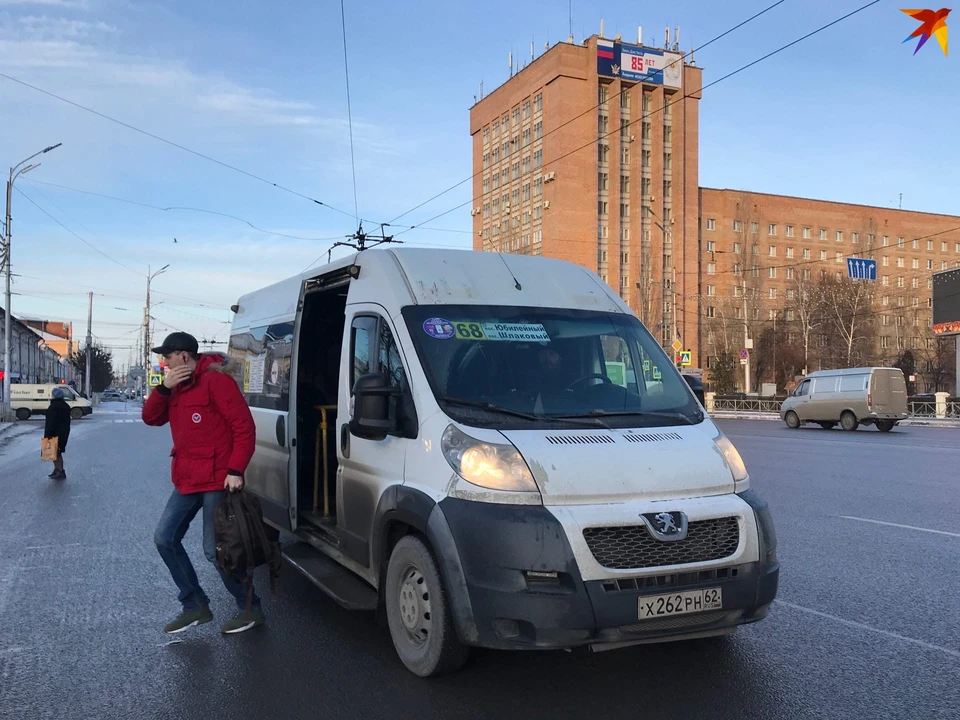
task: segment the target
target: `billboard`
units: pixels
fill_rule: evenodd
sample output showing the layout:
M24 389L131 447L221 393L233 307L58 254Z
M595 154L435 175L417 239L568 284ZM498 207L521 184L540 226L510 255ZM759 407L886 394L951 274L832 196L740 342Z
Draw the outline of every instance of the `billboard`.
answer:
M597 67L599 76L618 77L627 81L661 85L678 89L682 88L683 54L606 40L599 38L597 46Z
M938 335L960 335L960 267L950 270L938 272L933 275L932 308L933 332Z

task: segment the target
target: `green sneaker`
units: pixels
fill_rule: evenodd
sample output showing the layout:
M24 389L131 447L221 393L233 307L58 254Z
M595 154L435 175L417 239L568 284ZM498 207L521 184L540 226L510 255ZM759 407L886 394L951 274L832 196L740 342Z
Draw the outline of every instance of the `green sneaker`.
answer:
M265 618L262 612L254 610L249 612L242 611L229 620L222 626L221 631L224 634L234 634L243 632L264 624Z
M203 606L197 609L183 612L172 621L165 626L164 632L168 634L173 634L182 632L193 626L207 623L213 619L213 615L208 606Z

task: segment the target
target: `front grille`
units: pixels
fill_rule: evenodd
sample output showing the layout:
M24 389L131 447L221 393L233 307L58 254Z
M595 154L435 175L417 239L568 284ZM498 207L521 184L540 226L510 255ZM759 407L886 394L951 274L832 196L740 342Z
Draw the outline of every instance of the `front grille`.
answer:
M717 611L667 618L653 619L619 627L620 632L628 634L635 633L651 632L712 624L724 618L726 611Z
M586 528L583 534L589 548L598 563L604 567L615 569L648 568L719 560L731 556L739 546L739 521L735 516L689 522L687 537L681 541L663 542L652 537L645 525Z
M728 567L655 576L619 578L602 581L602 588L606 593L629 592L635 592L640 590L688 586L698 583L730 579L738 577L741 571L740 566Z

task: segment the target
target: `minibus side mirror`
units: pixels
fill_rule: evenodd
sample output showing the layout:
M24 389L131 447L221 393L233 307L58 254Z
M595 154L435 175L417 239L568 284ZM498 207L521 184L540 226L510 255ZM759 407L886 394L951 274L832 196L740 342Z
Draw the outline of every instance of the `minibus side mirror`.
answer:
M401 389L390 384L389 377L383 373L372 373L358 377L354 386L354 414L349 424L351 434L357 437L370 440L383 440L391 433L397 431L398 423L396 409L396 399L402 395Z
M701 405L705 406L705 397L702 382L697 376L684 374L683 377L701 404Z

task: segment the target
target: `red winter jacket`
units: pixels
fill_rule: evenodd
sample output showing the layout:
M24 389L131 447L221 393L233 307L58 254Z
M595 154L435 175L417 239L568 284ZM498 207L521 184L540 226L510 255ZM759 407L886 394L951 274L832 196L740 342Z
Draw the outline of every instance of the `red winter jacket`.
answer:
M223 490L228 470L242 475L246 470L255 450L255 423L236 381L224 369L225 357L215 354L200 355L193 378L171 390L161 386L151 393L142 409L142 419L149 426L160 426L170 423L174 447L172 451L172 482L181 494Z

